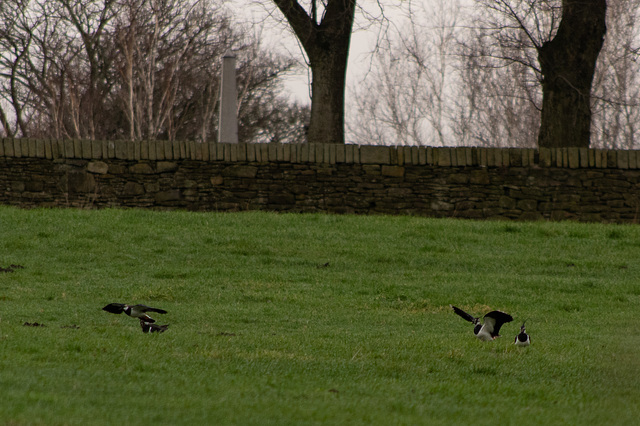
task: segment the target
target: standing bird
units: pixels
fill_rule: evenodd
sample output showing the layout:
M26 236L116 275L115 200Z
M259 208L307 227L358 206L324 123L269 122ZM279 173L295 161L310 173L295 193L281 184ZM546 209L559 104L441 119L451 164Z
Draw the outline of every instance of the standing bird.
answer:
M143 320L149 323L154 323L155 320L145 313L147 312L155 312L161 314L165 314L168 312L166 310L155 308L140 304L134 305L129 305L118 303L111 303L102 308L102 310L115 314L119 314L123 313L123 312L129 316Z
M163 325L159 325L147 322L141 318L140 319L140 323L143 333L156 332L161 333L167 330L169 326L169 324Z
M518 346L529 346L531 342L530 336L526 333L525 326L526 321L522 324L520 333L515 337L514 344Z
M479 340L484 341L490 341L499 337L499 331L503 324L513 320L512 316L501 311L492 311L483 316L484 322L482 324L479 317L475 317L452 305L450 305L456 314L460 316L467 321L474 323L474 333Z

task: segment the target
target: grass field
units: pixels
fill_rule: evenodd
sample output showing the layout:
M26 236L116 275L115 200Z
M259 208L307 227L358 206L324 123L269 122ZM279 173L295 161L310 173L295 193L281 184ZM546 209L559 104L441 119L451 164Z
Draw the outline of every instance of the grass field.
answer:
M223 214L126 210L20 210L0 206L0 300L0 424L219 424L255 425L544 424L637 424L640 414L640 227L634 226L562 223L508 223L377 216L369 217L256 213ZM483 343L473 337L472 326L451 312L450 302L477 315L497 308L514 315L515 321L504 326L499 340ZM142 303L168 310L167 315L154 315L160 324L171 324L166 334L143 334L137 320L100 310L109 302ZM534 343L528 348L515 347L512 343L524 318Z

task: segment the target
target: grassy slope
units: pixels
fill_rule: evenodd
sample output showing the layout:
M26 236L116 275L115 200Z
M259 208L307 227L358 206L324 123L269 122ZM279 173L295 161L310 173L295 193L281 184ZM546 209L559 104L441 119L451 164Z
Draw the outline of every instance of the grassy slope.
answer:
M0 267L18 263L26 268L0 275L0 423L119 424L134 416L139 423L174 424L348 424L490 423L517 424L633 424L640 416L639 356L640 342L640 227L630 226L541 223L476 222L403 217L364 217L313 215L164 213L141 211L18 210L0 206ZM513 314L516 322L505 325L500 340L483 344L472 337L471 326L451 312L449 302L476 313L498 308ZM172 326L162 335L143 335L134 319L105 313L99 309L109 302L137 302L165 308L169 313L156 319ZM525 317L534 345L524 350L510 344ZM24 327L23 322L43 322L47 327Z

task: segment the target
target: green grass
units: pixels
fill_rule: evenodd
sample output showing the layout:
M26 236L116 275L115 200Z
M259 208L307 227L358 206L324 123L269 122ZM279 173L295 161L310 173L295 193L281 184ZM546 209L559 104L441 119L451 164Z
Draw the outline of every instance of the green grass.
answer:
M251 213L228 214L118 210L20 210L0 206L0 266L21 265L25 268L0 274L0 424L236 424L240 425L373 424L636 424L640 414L640 228L633 226L564 223L508 223L377 216L369 217ZM503 338L484 344L473 337L471 325L451 312L450 302L477 315L493 308L511 313L516 320L502 328ZM157 315L160 324L172 324L165 334L144 335L135 319L100 311L108 302L143 303L169 310L166 316ZM516 348L511 342L525 318L534 344L528 348ZM24 327L24 322L44 323L45 327Z

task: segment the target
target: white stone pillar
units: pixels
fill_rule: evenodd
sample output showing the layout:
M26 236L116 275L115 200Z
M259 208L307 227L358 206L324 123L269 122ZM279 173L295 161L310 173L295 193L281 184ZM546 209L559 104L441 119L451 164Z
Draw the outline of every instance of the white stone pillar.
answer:
M218 142L225 143L238 143L237 95L236 68L236 57L230 49L225 54L222 59L222 67L221 92L218 137Z

